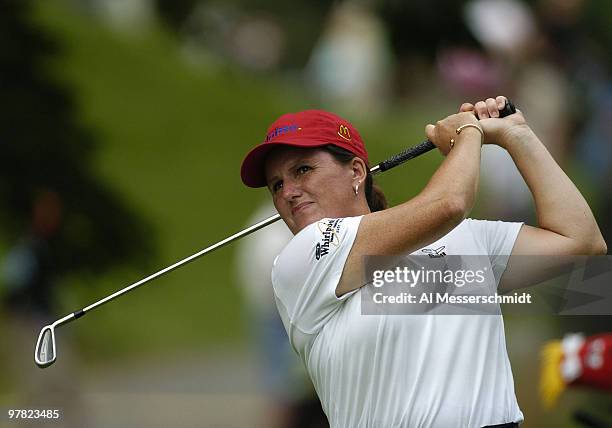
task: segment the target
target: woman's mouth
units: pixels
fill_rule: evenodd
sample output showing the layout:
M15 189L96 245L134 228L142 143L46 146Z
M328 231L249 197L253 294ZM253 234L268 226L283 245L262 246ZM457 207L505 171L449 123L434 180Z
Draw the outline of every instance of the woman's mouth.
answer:
M292 211L292 215L296 215L298 213L302 211L308 206L312 204L312 202L303 202L299 204L292 208L291 213Z

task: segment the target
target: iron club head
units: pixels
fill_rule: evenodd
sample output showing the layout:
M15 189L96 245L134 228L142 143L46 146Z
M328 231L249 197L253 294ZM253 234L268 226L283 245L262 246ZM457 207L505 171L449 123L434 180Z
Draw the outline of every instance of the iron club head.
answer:
M35 350L35 363L41 368L47 367L53 364L56 359L56 351L55 336L54 332L55 328L55 324L51 324L42 328L38 338Z

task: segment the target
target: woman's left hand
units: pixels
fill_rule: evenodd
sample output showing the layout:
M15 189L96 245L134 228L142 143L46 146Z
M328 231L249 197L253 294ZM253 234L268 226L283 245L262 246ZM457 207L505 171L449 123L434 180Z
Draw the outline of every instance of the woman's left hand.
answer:
M503 109L506 103L506 97L502 96L498 96L495 98L488 98L483 101L479 101L474 104L468 103L461 104L460 112L471 112L478 118L484 132L484 140L485 144L495 144L500 146L506 148L508 144L520 138L529 128L523 115L518 109L515 113L504 118L499 118L499 111Z

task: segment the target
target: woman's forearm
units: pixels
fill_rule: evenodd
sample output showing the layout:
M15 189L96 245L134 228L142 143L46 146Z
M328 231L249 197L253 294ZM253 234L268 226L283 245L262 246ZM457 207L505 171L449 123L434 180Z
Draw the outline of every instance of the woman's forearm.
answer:
M449 152L445 160L432 177L421 193L453 200L458 205L457 210L461 213L463 218L469 214L475 202L479 181L481 154L481 134L473 128L466 128L456 139L455 148Z

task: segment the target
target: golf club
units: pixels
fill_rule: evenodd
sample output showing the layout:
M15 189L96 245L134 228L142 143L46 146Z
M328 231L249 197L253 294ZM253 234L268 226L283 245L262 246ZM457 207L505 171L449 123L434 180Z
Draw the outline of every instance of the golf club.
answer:
M169 266L134 283L98 301L75 312L69 314L42 328L38 337L35 349L35 363L41 368L47 367L55 362L57 355L55 336L55 328L79 318L88 312L117 298L152 280L168 273L200 257L269 225L279 220L281 215L276 214L255 224ZM435 148L434 144L429 141L425 141L419 145L409 148L371 168L370 173L374 175L388 170ZM514 105L508 100L500 113L501 118L517 112Z

